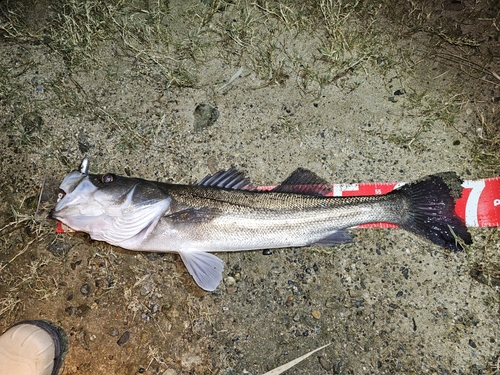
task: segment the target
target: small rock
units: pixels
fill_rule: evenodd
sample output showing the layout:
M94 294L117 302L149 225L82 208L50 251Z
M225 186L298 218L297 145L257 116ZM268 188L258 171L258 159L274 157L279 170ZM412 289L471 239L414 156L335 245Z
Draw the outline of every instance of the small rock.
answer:
M321 318L321 312L318 310L313 310L311 313L311 314L313 317L314 318L318 320Z
M70 306L65 309L66 313L70 316L72 316L76 315L77 307L73 306Z
M194 130L197 132L201 131L214 124L219 116L219 111L215 108L208 104L199 104L196 108L194 112Z
M88 295L91 291L90 285L86 283L81 286L80 291L82 294L83 295Z
M69 316L74 316L81 317L85 315L92 309L87 305L83 304L82 305L76 306L71 306L65 309L66 313L68 313Z
M75 270L77 266L81 264L83 262L80 260L76 260L78 261L72 262L71 261L70 266L72 270Z
M147 280L141 287L140 290L140 294L141 296L145 296L151 293L153 289L153 285L151 281Z
M237 292L238 291L238 287L234 286L230 286L226 288L226 292L229 294L233 294Z
M233 277L229 276L224 279L224 282L227 287L228 286L232 286L236 284L236 280Z
M358 308L363 307L364 305L364 301L362 300L356 300L358 301L354 301L354 305Z
M46 250L53 254L54 256L59 257L60 257L68 253L69 251L73 246L73 245L68 244L61 241L56 240L46 246Z
M85 132L81 131L78 136L78 147L79 149L82 154L87 154L92 147L94 146L90 141L88 136Z
M107 280L102 278L99 278L95 280L95 286L100 289L106 288L110 285L109 284Z
M125 331L119 339L118 338L117 344L121 346L125 344L130 338L130 333L129 331Z
M320 364L323 369L327 371L331 371L333 367L331 363L323 356L318 356L318 359Z
M21 121L24 131L27 135L30 135L36 131L40 131L42 128L43 124L43 120L41 116L36 112L30 112L25 114L24 114Z
M118 329L115 328L111 330L109 334L110 336L115 337L119 335L119 333Z
M77 341L85 350L89 350L89 339L88 335L86 331L82 329L78 332L76 332L75 337Z
M325 306L328 308L336 308L340 305L339 301L338 301L334 298L328 298L326 301Z
M151 303L150 305L150 309L151 313L155 314L156 313L159 311L159 305L155 303Z

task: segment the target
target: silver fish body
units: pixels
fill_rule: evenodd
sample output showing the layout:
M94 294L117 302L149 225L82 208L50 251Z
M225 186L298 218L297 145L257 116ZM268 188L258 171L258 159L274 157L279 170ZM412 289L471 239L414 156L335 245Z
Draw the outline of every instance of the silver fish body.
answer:
M352 240L345 229L361 224L376 222L389 222L426 237L438 245L454 250L461 250L459 238L465 243L471 243L471 238L464 224L454 213L454 204L460 185L458 177L452 173L430 176L419 182L407 185L386 195L363 197L324 197L329 186L310 171L299 169L273 191L257 191L242 174L232 169L209 176L196 185L177 185L111 175L88 174L88 159L84 159L80 170L72 172L66 176L60 187L64 194L52 212L53 217L77 231L87 232L92 238L131 250L179 253L189 271L199 286L206 290L214 290L222 280L223 262L209 252L237 251L317 245L332 245Z

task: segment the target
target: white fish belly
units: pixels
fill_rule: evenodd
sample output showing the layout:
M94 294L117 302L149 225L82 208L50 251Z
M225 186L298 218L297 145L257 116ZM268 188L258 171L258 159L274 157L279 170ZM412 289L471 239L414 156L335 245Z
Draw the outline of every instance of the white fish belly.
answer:
M293 213L269 212L262 214L253 213L245 215L223 214L207 222L199 223L191 223L173 224L163 219L137 250L144 250L164 252L202 251L215 252L222 252L252 250L271 248L300 247L310 245L332 234L341 229L348 228L363 223L378 221L385 216L383 208L373 204L367 205L362 205L339 210L309 211Z

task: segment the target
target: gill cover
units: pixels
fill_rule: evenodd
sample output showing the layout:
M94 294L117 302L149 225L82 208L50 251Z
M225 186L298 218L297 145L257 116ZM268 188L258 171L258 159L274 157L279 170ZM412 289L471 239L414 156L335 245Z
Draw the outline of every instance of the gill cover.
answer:
M68 174L61 183L60 188L64 193L60 197L52 213L52 217L62 222L74 230L88 233L92 239L103 241L132 250L139 248L141 243L149 234L170 205L171 198L162 194L156 194L154 198L144 196L140 193L136 194L136 190L140 190L140 180L119 177L119 183L112 180L103 180L107 175L101 176L89 174L89 159L84 157L79 169Z

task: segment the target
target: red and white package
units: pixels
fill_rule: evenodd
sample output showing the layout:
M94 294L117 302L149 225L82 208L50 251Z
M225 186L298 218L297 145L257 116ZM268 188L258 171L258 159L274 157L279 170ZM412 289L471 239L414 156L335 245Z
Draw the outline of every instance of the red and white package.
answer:
M469 180L465 181L462 185L463 189L461 198L456 201L455 210L458 216L463 219L468 227L491 227L500 226L500 177L491 178L473 181ZM360 183L356 184L333 184L333 196L343 197L348 196L361 196L382 195L387 193L402 185L402 183ZM368 228L379 227L388 228L397 226L387 223L373 223L359 226L361 228Z

